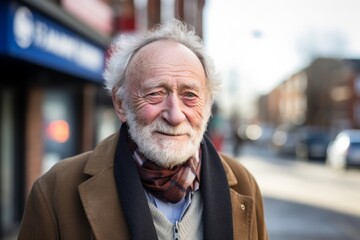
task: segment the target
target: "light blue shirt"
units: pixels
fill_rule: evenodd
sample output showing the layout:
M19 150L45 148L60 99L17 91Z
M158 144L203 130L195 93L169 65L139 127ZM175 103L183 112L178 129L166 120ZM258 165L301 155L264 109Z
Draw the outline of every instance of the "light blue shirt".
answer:
M170 222L174 224L178 221L180 221L190 204L192 198L193 192L188 193L183 199L176 203L165 202L157 198L148 191L146 191L145 190L148 201L154 205Z

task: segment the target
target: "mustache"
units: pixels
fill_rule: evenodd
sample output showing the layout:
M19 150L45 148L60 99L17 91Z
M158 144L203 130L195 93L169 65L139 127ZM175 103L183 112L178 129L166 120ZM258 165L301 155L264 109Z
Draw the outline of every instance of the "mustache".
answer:
M186 123L182 124L182 125L174 127L167 124L163 122L159 121L157 121L151 126L151 130L169 135L189 135L193 134L193 130L194 131L190 125L191 124Z

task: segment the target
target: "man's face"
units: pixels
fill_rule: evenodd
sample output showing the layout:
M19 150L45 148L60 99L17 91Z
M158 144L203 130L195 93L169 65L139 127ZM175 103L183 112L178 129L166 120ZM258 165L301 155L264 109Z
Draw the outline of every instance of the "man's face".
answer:
M133 58L127 76L127 82L129 102L129 106L125 107L127 122L130 128L130 134L142 153L151 160L164 167L170 167L183 163L198 150L201 141L210 115L210 103L207 93L205 72L200 61L193 52L181 44L170 41L156 41L142 48Z

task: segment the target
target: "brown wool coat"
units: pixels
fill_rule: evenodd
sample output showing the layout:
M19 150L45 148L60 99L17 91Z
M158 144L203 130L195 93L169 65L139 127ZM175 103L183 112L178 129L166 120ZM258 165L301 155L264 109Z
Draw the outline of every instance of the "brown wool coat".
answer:
M27 202L19 233L18 240L37 240L44 239L48 240L63 239L69 240L96 239L101 240L130 239L126 221L120 205L113 173L113 163L118 134L114 134L102 142L92 151L61 161L35 182ZM262 197L255 179L240 163L220 153L229 184L232 204L233 228L234 239L248 240L264 240L268 239L265 223Z

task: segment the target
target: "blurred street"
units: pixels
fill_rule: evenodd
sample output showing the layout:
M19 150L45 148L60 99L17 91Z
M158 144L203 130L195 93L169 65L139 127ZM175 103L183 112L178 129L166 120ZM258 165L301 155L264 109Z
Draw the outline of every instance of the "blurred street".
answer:
M355 169L344 171L337 171L332 169L320 162L300 162L290 158L280 158L265 147L261 147L252 145L244 145L238 159L243 164L251 171L257 180L265 198L265 209L266 219L271 240L302 240L306 239L317 240L323 239L330 240L351 240L360 239L360 191L358 191L360 184L360 169ZM230 150L225 148L224 151Z

